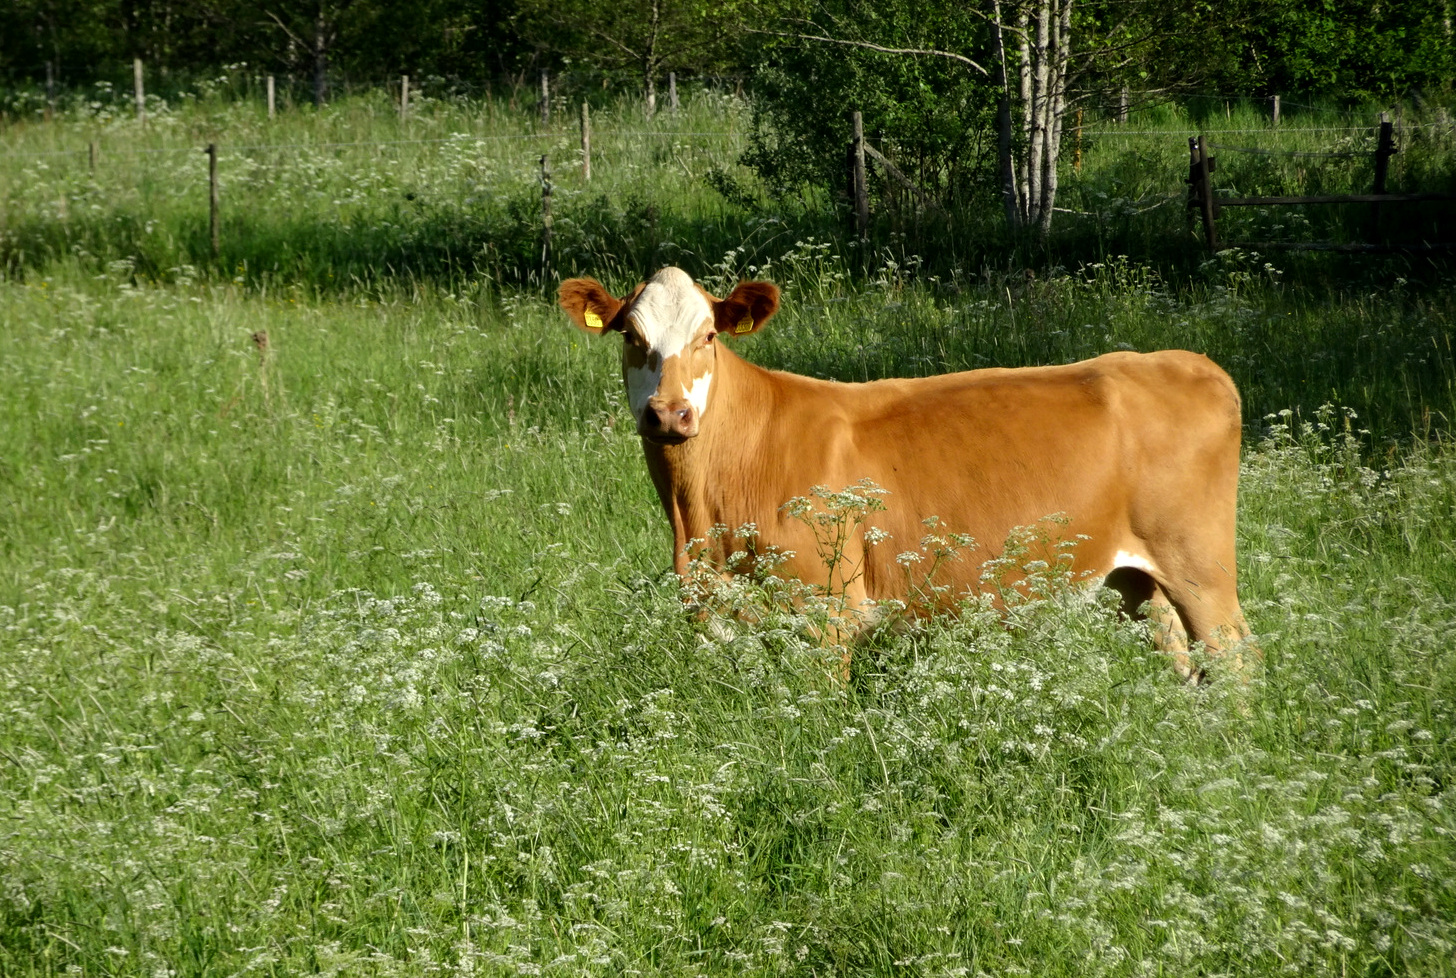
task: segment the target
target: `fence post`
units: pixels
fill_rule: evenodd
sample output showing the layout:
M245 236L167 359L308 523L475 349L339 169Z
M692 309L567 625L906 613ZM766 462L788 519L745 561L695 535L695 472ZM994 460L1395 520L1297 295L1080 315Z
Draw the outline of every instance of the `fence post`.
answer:
M1393 136L1393 124L1387 120L1386 112L1380 113L1378 141L1375 156L1374 188L1373 193L1379 195L1387 193L1387 182L1389 159L1395 152ZM1372 204L1371 209L1371 223L1372 237L1379 239L1381 208L1380 204Z
M676 113L679 109L679 100L676 82L676 77L675 72L669 72L668 78L669 90L669 107L671 112Z
M853 196L856 230L861 240L867 238L867 232L869 216L862 113L857 110L852 112L852 127L851 184Z
M1129 102L1129 94L1128 87L1124 84L1121 90L1120 95L1117 113L1117 122L1120 124L1126 124L1128 120Z
M1188 175L1185 181L1189 188L1187 200L1185 206L1185 225L1187 232L1191 234L1193 230L1193 213L1199 204L1199 194L1197 178L1197 140L1193 137L1188 137L1189 160Z
M589 103L584 100L581 104L580 122L581 136L582 170L582 177L584 182L590 182L591 176L591 136Z
M1209 159L1205 137L1200 135L1197 140L1198 159L1196 165L1196 175L1198 183L1200 209L1204 227L1205 244L1211 253L1217 251L1217 238L1215 220L1217 213L1214 200L1211 174L1215 168L1214 160Z
M54 115L55 93L55 64L53 60L46 60L46 100L44 112L45 121L50 122Z
M409 77L406 73L401 76L401 90L399 114L402 122L408 118L410 89Z
M275 118L276 110L276 100L275 77L270 74L266 79L267 116L270 120Z
M539 110L541 125L549 124L550 112L550 92L549 73L543 69L540 73L540 103Z
M1280 96L1276 94L1272 96L1272 126L1277 128L1280 124L1281 109Z
M89 168L92 174L95 172L99 155L99 148L98 143L94 138L88 142L88 148Z
M540 158L540 176L542 187L542 216L541 265L542 285L545 286L550 276L551 241L552 233L551 198L552 191L548 156L544 153Z
M211 254L214 259L218 257L220 249L220 223L218 177L217 172L217 147L215 143L209 143L205 151L209 160L209 195L210 217L210 238Z
M1389 159L1396 151L1393 144L1393 126L1386 118L1386 114L1382 112L1380 117L1378 141L1375 162L1374 188L1373 193L1378 194L1383 194L1387 192L1386 188Z
M137 118L145 123L146 118L144 85L144 70L142 58L134 58L134 75L135 109Z

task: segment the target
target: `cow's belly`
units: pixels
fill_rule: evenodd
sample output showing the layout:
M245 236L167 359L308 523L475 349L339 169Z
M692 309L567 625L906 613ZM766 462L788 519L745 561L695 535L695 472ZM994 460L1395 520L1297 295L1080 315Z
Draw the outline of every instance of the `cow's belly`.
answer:
M1128 470L1117 430L1097 419L1071 418L1082 423L1040 428L1022 425L1019 430L963 428L956 430L898 432L895 438L866 445L863 433L837 467L843 485L868 479L886 490L883 512L874 514L868 523L889 537L865 549L866 596L878 599L901 598L930 584L944 588L941 603L956 603L967 593L1017 584L1031 573L1066 574L1077 580L1099 580L1115 567L1118 553L1138 550L1129 522L1129 506L1137 476Z

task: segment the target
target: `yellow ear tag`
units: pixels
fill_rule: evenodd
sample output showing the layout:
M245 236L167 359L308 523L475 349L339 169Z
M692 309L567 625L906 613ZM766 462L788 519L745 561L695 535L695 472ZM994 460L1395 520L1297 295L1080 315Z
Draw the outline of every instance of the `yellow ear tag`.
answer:
M588 310L584 314L584 320L587 327L593 330L599 330L603 329L604 325L602 318L595 312Z
M754 322L751 315L747 315L734 326L734 334L744 334L752 331L754 327Z

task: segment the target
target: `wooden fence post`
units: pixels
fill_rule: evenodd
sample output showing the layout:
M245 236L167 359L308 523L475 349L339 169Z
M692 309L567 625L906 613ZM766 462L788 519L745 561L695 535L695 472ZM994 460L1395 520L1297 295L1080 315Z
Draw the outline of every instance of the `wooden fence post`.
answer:
M217 171L217 147L215 143L209 143L205 151L209 160L209 195L210 217L210 238L211 254L214 259L218 257L220 249L220 222L218 176Z
M1380 117L1378 141L1375 157L1374 194L1383 194L1387 192L1386 188L1389 159L1395 152L1393 137L1393 124L1386 119L1386 114L1382 112Z
M407 119L409 110L409 100L410 92L409 77L406 73L401 76L401 91L399 111L399 115L402 122Z
M134 84L136 117L141 121L146 122L146 116L144 86L144 70L142 58L134 58Z
M852 112L852 128L851 183L854 207L856 231L861 240L866 240L869 216L862 113L857 110Z
M1382 112L1380 115L1378 141L1375 155L1374 194L1382 195L1387 193L1387 181L1390 156L1396 152L1393 137L1393 124L1387 120L1386 113ZM1371 204L1371 236L1375 241L1380 241L1381 204Z
M1205 137L1200 135L1197 140L1198 158L1196 164L1196 174L1199 197L1200 210L1204 226L1205 243L1211 253L1217 251L1217 238L1215 222L1217 214L1213 193L1211 174L1215 168L1215 163L1208 155Z
M1123 85L1120 95L1117 113L1117 122L1120 124L1126 124L1128 120L1129 102L1129 93L1127 85Z
M46 60L46 99L44 113L45 122L53 121L55 101L55 64L53 60Z
M1193 230L1193 212L1199 205L1199 192L1197 184L1197 140L1193 137L1188 137L1189 160L1188 175L1185 181L1189 188L1187 200L1185 206L1185 226L1187 231L1190 235Z
M276 110L276 98L275 77L270 74L266 79L267 116L270 120L275 118Z
M669 107L671 112L676 113L679 109L679 100L676 82L676 77L675 72L669 72L668 78L669 90Z
M550 114L550 90L549 73L543 69L540 73L540 97L539 111L540 121L543 126L549 124Z
M551 199L552 193L548 155L543 154L540 158L540 176L542 187L542 228L541 251L541 280L544 288L550 277L551 240L552 234Z
M1280 124L1281 109L1280 96L1276 94L1272 96L1271 104L1272 112L1272 126L1277 128Z
M580 124L581 133L582 177L584 182L591 182L591 136L589 103L585 100L581 103Z

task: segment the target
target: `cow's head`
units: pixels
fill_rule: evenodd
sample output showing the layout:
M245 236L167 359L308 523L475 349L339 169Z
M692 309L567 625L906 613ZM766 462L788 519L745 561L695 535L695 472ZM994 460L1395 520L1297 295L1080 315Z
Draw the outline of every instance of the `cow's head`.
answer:
M778 309L779 288L768 282L743 282L725 299L715 299L681 270L670 266L660 271L625 297L618 300L593 278L576 278L561 283L558 300L578 328L596 335L614 331L624 335L622 367L630 405L640 434L650 441L667 444L679 443L696 435L708 405L716 358L715 338L720 334L745 335L759 329Z

